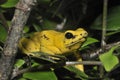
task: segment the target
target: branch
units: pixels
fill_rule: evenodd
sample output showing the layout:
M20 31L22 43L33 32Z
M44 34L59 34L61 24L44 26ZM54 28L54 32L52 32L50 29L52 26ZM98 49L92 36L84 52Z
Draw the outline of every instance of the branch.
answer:
M12 79L13 79L18 76L26 72L33 71L39 71L44 69L48 70L46 69L53 67L51 68L56 68L64 66L69 66L82 64L87 65L101 65L103 64L99 61L66 61L65 64L63 63L64 64L58 63L57 64L53 63L49 64L41 65L34 67L30 67L19 70L17 69L16 71L15 69L12 75Z
M66 66L75 65L83 64L84 65L101 65L103 64L99 61L68 61L67 63L66 61Z
M117 42L105 45L104 48L104 50L101 48L94 50L94 52L86 53L82 54L82 57L85 59L92 59L98 57L100 54L105 52L112 48L114 46L120 46L120 41Z
M58 64L52 63L49 64L41 65L38 66L25 68L20 70L18 69L13 71L11 79L13 79L18 76L26 72L30 72L29 71L33 72L34 71L47 70L47 69L53 67L51 68L55 68L62 67L64 65L61 63L56 63Z
M8 35L5 45L4 44L3 54L1 54L0 63L1 64L0 67L0 80L10 80L11 75L14 62L17 51L17 45L21 34L23 29L23 27L26 23L29 16L31 10L34 4L35 1L36 3L36 0L20 0L17 5L17 9L15 11L14 17L13 17L10 28L8 32Z
M106 33L107 21L107 5L108 7L107 3L108 5L108 0L103 0L103 14L102 27L102 33L101 46L104 51L104 47L106 44L105 39L106 41L106 35L105 37Z

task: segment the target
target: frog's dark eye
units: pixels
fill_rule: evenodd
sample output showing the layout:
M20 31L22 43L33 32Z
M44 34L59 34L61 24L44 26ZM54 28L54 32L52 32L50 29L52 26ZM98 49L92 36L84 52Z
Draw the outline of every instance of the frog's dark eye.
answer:
M72 33L68 32L65 34L65 36L68 40L69 39L74 37Z

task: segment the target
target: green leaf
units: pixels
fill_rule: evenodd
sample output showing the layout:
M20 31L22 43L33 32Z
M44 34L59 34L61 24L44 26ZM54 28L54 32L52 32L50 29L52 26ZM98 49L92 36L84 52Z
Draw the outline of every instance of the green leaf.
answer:
M23 74L23 78L29 79L32 80L57 80L57 78L53 71L41 71L39 72L28 72Z
M120 30L118 30L116 31L109 32L105 35L107 36L110 36L120 32Z
M29 32L30 29L29 26L24 26L23 32L25 33Z
M7 2L1 5L1 7L6 8L10 8L15 7L17 3L19 0L7 0Z
M19 78L21 79L17 79L20 80L28 80L24 78Z
M84 49L85 47L89 45L94 43L99 42L98 40L94 38L88 37L86 42L81 46L80 50Z
M42 30L40 26L36 24L33 24L33 28L34 27L36 31L41 31Z
M107 26L106 30L109 31L113 31L120 30L120 21L119 23L120 19L120 15L119 17L120 11L120 6L116 6L116 7L111 8L108 13L107 20ZM102 15L100 15L95 21L91 27L92 29L101 30L102 30Z
M88 79L88 76L83 72L72 66L65 66L64 68L72 72L76 73L76 78L80 78L80 79L84 80Z
M56 22L45 19L44 20L42 24L42 28L45 29L55 29L55 28L57 24Z
M31 67L39 66L43 66L42 65L34 61L33 62L33 63Z
M14 67L20 68L25 62L23 59L18 59L15 64Z
M4 27L0 24L0 42L3 42L4 43L6 39L7 35L7 32Z
M111 71L119 62L118 57L113 54L113 51L119 46L116 46L112 47L109 51L105 53L100 55L99 58L103 65L106 71Z

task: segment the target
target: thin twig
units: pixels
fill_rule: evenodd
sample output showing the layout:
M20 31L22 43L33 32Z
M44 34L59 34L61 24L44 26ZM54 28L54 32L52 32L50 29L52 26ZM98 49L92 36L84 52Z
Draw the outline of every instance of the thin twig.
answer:
M19 75L20 75L26 72L30 71L30 68L24 68L26 69L18 70L13 71L11 79L13 79Z
M117 42L109 44L106 45L103 52L102 48L97 49L92 52L88 53L86 53L82 54L82 57L86 59L94 59L100 55L101 54L107 51L113 47L114 46L120 46L120 41Z
M104 51L106 43L106 35L105 37L106 33L106 29L107 25L106 26L107 22L106 24L107 20L106 22L107 18L107 8L108 0L104 0L103 3L104 3L103 6L103 15L102 28L102 35L101 46L103 51ZM104 74L104 70L103 66L100 66L100 78L103 78Z
M66 66L75 65L83 64L84 65L101 65L103 64L99 61L68 61L67 63L66 61Z
M103 14L102 27L102 33L101 46L104 51L104 47L106 44L105 39L106 41L106 35L105 37L106 33L106 26L107 28L106 24L107 20L106 22L107 18L107 2L109 1L105 0L102 2L104 3L103 6Z

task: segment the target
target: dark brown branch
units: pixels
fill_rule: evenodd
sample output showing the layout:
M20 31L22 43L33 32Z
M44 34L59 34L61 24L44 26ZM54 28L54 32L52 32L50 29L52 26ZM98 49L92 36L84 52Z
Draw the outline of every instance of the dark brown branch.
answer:
M0 80L10 80L11 75L14 62L15 57L17 52L17 44L23 29L24 24L25 25L30 13L31 9L34 4L35 1L36 3L36 0L20 0L17 5L18 6L16 7L20 9L17 9L16 8L14 16L12 20L10 28L8 32L8 36L6 42L4 46L3 54L1 55L0 64Z

